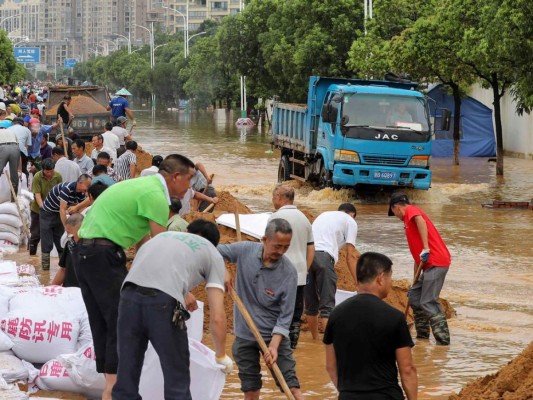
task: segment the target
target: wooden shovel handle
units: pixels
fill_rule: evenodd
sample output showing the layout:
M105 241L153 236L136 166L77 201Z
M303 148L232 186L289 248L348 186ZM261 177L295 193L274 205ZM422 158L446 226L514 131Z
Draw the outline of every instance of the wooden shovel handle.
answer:
M234 288L230 286L229 292L233 300L246 322L250 330L254 336L260 347L263 354L268 353L268 348L265 342L257 328L253 320L242 301L236 292ZM293 395L285 380L281 371L276 363L272 363L271 370L278 381L282 389L286 396L290 400L295 400Z

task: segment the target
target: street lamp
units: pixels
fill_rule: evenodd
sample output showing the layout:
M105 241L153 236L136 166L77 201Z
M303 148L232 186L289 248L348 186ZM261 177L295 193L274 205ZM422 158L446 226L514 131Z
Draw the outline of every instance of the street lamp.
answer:
M206 34L208 32L201 32L196 34L195 34L191 36L188 38L188 42L193 38L197 36ZM189 46L187 42L187 53L189 50ZM187 55L188 57L188 54Z
M26 36L24 39L13 44L13 47L18 47L16 46L22 43L25 43L29 42L29 38Z
M4 22L10 19L20 16L20 14L15 14L11 16L9 16L1 20L0 21L0 28Z
M128 41L128 54L131 54L132 51L131 46L131 31L129 31L129 37L123 36L125 35L117 34L115 32L114 36L117 36L123 38Z
M184 58L187 58L188 54L188 45L189 35L188 22L189 18L188 7L188 2L187 0L186 9L186 15L185 15L178 10L170 7L164 6L162 6L162 8L167 9L179 14L183 19L184 29Z
M150 52L150 63L151 69L153 69L155 64L154 61L154 38L153 31L143 26L136 24L132 24L132 25L143 29L149 32Z

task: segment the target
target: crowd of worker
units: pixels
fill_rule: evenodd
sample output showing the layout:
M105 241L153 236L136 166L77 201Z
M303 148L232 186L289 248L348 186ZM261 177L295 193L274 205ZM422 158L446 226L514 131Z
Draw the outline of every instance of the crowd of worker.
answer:
M190 399L189 353L185 321L197 306L191 291L205 281L210 312L210 328L217 361L227 374L233 370L233 361L226 353L226 322L224 293L234 288L257 326L253 329L239 309L234 310L234 339L232 350L245 399L259 399L262 385L260 355L271 369L277 366L294 399L303 399L293 353L297 347L304 313L313 339L324 333L327 371L343 399L394 399L417 399L417 376L411 353L413 343L404 314L382 302L392 288L392 261L383 254L368 252L356 258L357 210L352 203L341 204L336 211L322 212L313 223L295 206L295 190L288 184L277 185L272 194L273 212L261 242L241 242L219 245L220 234L216 224L200 219L188 224L182 217L193 209L202 211L219 201L205 166L182 155L154 156L150 167L138 172L136 157L138 146L127 126L136 124L125 93L119 93L109 104L113 122L106 124L105 131L92 137L93 151L87 156L84 143L69 126L75 117L69 107L71 98L66 95L58 110L57 123L44 126L38 118L17 115L10 126L0 125L0 137L0 172L9 161L11 181L16 193L20 174L27 173L35 199L31 206L30 255L36 255L40 241L42 270L50 270L50 255L55 245L60 256L59 271L52 280L52 284L80 287L89 317L96 358L96 369L107 376L103 399L136 399L146 346L151 342L160 359L164 375L165 399ZM451 343L447 323L438 299L451 259L445 244L425 212L410 204L407 194L399 192L392 195L388 212L403 221L417 276L409 294L418 339L428 339L432 331L438 345ZM346 247L347 266L359 293L335 308L337 282L336 265L341 247ZM126 268L125 250L135 245L137 251L130 270ZM58 126L64 131L52 146L48 134ZM223 260L236 263L236 277L230 277ZM255 328L268 348L265 352L254 333ZM0 119L7 114L0 103Z

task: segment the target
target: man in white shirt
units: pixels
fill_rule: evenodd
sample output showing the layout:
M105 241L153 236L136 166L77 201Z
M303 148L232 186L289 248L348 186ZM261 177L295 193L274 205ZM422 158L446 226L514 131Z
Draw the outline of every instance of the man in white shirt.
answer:
M307 284L305 288L305 311L310 332L314 339L318 339L318 314L322 318L322 327L326 326L329 315L335 306L335 298L337 278L335 267L339 257L339 251L342 246L347 245L347 266L357 286L357 282L355 274L356 258L355 242L357 237L356 209L351 203L344 203L339 206L338 211L328 211L320 214L312 224L315 248L315 256L309 271Z
M296 349L299 337L301 324L301 317L303 312L304 294L304 290L306 283L307 273L313 261L315 251L312 228L311 224L306 216L293 204L295 194L294 189L289 185L283 184L276 186L273 192L272 199L273 206L277 211L271 215L269 220L280 218L288 221L292 229L292 237L289 248L285 255L293 264L298 274L298 282L294 312L293 317L289 331L290 344L292 349Z
M154 155L156 156L153 156L151 164L152 164L151 167L143 169L140 174L141 177L146 176L154 175L158 173L159 169L159 166L163 160L163 157L159 155Z
M65 153L63 148L57 146L52 149L52 158L56 164L55 165L55 171L59 173L62 177L64 182L72 182L77 181L81 174L82 174L79 166L75 162L70 160L65 157Z
M111 122L106 122L105 127L106 131L102 134L103 140L103 144L104 148L108 148L111 152L109 153L111 157L113 164L117 159L117 150L120 146L119 139L116 135L111 132L113 126Z
M107 153L110 157L111 163L113 163L115 159L112 158L112 150L104 146L104 139L102 134L97 134L92 137L92 143L94 148L93 149L91 153L91 159L96 160L99 154L103 152Z
M117 125L112 128L111 132L118 137L120 147L117 151L118 156L122 155L125 151L125 142L132 140L131 130L129 133L126 128L128 119L125 117L117 117Z
M28 177L28 172L27 168L28 160L28 148L31 144L32 139L30 130L24 126L24 122L22 118L18 117L13 119L13 125L7 129L15 134L19 147L21 159L21 169L24 174Z

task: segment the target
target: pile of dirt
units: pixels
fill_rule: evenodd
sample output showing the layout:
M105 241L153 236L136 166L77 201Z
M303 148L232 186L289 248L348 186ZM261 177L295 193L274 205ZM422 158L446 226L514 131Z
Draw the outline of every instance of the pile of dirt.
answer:
M466 385L459 394L450 396L448 400L477 400L481 399L508 400L524 400L533 398L533 342L531 342L527 348L510 362L499 370L496 374L489 375L478 379Z
M74 115L90 114L107 113L106 107L96 101L90 97L81 95L74 95L69 106L70 109ZM58 103L48 110L46 110L46 114L53 116L57 115L58 108L61 103Z
M240 214L251 214L252 212L247 206L243 204L239 201L227 191L223 191L221 192L217 192L217 196L219 200L215 206L215 210L217 213L222 212L227 212L232 213L236 211Z

